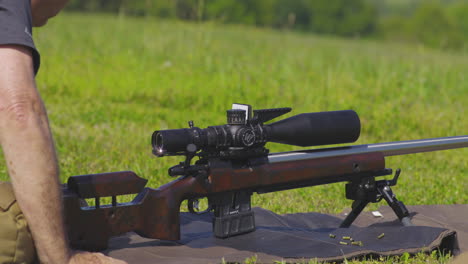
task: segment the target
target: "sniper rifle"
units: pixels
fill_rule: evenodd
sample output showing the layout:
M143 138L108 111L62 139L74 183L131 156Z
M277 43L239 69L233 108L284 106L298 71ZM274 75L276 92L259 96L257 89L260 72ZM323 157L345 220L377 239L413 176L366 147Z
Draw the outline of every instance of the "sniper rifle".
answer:
M291 108L266 109L253 111L249 105L234 104L232 109L227 111L227 124L199 129L190 120L188 128L155 131L152 136L153 153L159 157L174 155L185 157L184 161L170 168L167 174L178 178L156 189L145 187L147 181L130 171L105 173L70 177L63 187L66 223L71 244L75 248L90 250L101 250L106 248L110 237L133 231L144 237L168 240L180 240L180 206L183 200L188 200L188 210L193 213L203 213L213 212L213 234L220 239L255 231L255 218L250 206L252 193L263 193L340 182L347 182L345 190L346 198L353 200L352 210L339 227L349 227L368 203L385 200L393 210L403 225L411 225L410 215L405 205L397 199L391 188L397 183L400 172L398 168L392 180L376 180L376 177L393 174L391 169L385 167L385 156L468 147L468 136L463 136L317 149L312 149L270 154L264 144L271 142L300 146L313 146L356 142L360 133L360 121L358 115L352 110L300 114L269 124L265 123L288 112ZM131 202L117 203L117 195L138 194ZM208 199L208 208L200 212L198 208L198 199L204 197ZM101 205L101 197L112 197L111 204ZM95 206L89 206L84 199L95 199Z

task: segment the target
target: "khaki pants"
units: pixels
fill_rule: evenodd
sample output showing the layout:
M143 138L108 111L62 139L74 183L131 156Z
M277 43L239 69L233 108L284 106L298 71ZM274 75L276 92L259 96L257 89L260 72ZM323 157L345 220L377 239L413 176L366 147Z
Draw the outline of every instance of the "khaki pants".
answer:
M36 254L32 237L27 224L26 220L17 203L10 183L4 182L0 182L0 264L7 263L33 263L36 259Z
M467 264L468 262L468 252L464 252L464 253L458 256L452 260L449 264Z

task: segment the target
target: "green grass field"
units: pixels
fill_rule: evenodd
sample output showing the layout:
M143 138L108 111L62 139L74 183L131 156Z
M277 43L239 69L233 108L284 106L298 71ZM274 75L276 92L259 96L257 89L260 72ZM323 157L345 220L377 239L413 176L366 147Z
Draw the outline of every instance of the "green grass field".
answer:
M154 130L187 127L187 120L194 120L196 127L225 124L225 111L233 102L253 104L253 108L293 107L291 115L307 112L353 109L360 114L362 125L361 137L356 144L361 144L460 135L466 135L468 131L468 54L445 53L420 47L360 40L347 40L237 26L220 26L212 24L193 24L121 17L63 14L49 22L49 25L35 32L36 43L42 53L42 65L37 79L38 87L47 106L60 162L62 181L72 175L125 170L132 170L149 180L149 186L156 187L171 180L166 174L167 168L177 163L181 158L157 158L151 155L150 136ZM468 149L462 149L387 158L387 168L402 168L402 176L399 184L394 190L406 204L468 204L467 157ZM333 184L253 196L253 204L281 213L313 211L329 213L338 213L351 204L344 196L344 184ZM268 146L272 152L298 149L290 146L272 144ZM1 162L2 181L7 179L5 164Z

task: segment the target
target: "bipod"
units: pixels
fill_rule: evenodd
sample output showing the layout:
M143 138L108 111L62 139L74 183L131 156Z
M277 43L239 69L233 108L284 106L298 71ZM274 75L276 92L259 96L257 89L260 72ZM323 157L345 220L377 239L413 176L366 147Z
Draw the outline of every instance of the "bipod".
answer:
M383 180L375 181L375 177L365 177L358 180L352 181L346 184L346 198L354 201L352 205L352 210L340 225L340 228L346 228L350 226L359 215L369 202L373 202L374 203L379 202L384 198L404 226L409 226L413 225L409 216L408 210L403 202L399 201L389 186L396 186L401 170L398 168L392 180ZM391 169L386 169L387 173L386 174L391 174Z

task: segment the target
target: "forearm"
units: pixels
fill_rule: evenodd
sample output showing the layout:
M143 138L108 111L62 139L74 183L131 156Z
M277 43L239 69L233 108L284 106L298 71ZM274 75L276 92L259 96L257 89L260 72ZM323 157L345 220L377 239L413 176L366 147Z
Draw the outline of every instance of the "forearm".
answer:
M8 170L14 189L17 200L28 222L41 261L48 263L67 263L70 255L65 236L62 212L62 202L58 177L58 168L52 138L50 132L45 108L35 87L30 55L26 48L0 48L0 56L3 60L0 66L0 142L2 146L7 164Z

